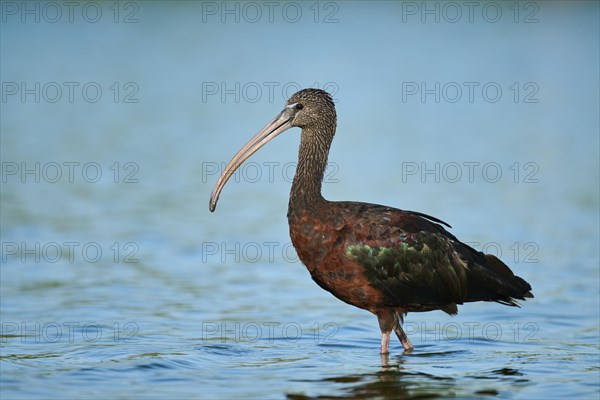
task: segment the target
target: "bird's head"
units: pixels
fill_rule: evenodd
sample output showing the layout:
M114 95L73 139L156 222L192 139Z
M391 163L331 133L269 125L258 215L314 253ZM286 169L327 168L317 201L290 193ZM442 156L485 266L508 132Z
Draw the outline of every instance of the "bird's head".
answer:
M325 139L330 142L335 132L336 116L335 107L331 95L324 90L316 89L304 89L290 96L284 109L272 120L246 143L234 156L223 171L212 192L209 204L210 211L214 211L221 191L228 180L244 161L271 140L283 132L293 127L300 127L305 132L316 132L327 137L318 139Z
M319 89L304 89L292 95L288 100L285 108L282 112L291 120L291 126L303 128L308 126L315 127L319 127L322 125L329 124L333 121L335 127L336 115L335 107L331 95L326 91Z

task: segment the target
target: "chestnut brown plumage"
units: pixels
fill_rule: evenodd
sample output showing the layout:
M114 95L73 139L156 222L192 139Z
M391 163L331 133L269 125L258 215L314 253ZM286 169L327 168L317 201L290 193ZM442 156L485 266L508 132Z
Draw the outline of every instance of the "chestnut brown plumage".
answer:
M451 314L457 313L457 304L478 301L493 301L512 306L518 306L515 301L533 297L530 285L511 271L504 263L494 256L484 254L461 242L443 227L451 227L441 220L421 213L397 209L380 205L354 202L329 202L321 196L321 187L330 147L336 128L336 111L331 97L327 92L317 89L304 89L291 96L282 112L261 130L234 156L221 175L212 192L209 207L214 212L221 191L229 178L242 163L267 142L291 127L302 127L297 169L291 189L288 213L291 240L300 258L317 284L344 302L369 311L377 316L382 334L381 354L388 354L391 331L395 332L406 351L411 351L413 347L401 326L405 313L438 310Z

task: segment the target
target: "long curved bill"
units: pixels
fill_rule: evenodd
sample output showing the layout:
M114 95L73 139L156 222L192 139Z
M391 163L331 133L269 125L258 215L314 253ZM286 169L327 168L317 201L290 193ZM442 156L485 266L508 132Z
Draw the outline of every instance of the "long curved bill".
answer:
M220 176L212 191L209 203L209 209L212 213L216 208L217 203L220 194L223 188L229 179L233 174L242 164L248 158L262 147L268 142L286 130L292 127L291 123L292 119L288 114L285 109L263 128L244 145L234 156L230 161Z

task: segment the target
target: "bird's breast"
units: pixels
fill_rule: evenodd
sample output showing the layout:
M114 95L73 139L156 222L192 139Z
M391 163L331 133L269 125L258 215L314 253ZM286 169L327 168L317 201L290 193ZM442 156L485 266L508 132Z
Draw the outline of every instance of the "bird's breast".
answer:
M314 281L321 287L343 301L358 307L369 310L383 301L383 296L370 283L364 272L364 268L358 263L348 257L346 248L348 239L352 234L336 219L320 218L308 212L302 212L289 219L290 227L290 237L299 257L310 273Z

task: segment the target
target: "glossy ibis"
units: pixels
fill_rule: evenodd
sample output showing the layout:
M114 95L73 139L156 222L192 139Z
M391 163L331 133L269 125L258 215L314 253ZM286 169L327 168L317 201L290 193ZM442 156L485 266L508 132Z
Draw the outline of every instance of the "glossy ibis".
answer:
M297 167L290 194L288 213L291 240L300 258L317 284L344 302L369 311L377 316L382 335L381 342L381 354L388 354L391 331L395 332L405 350L410 351L413 347L401 326L405 313L441 310L449 314L457 314L457 304L478 301L493 301L512 306L518 306L515 300L533 297L530 285L511 271L504 263L494 256L482 253L461 242L443 227L451 227L441 220L422 213L397 209L380 205L355 202L333 202L325 200L320 193L329 150L336 130L336 111L331 97L327 92L317 89L304 89L291 96L283 110L248 142L231 160L219 178L211 194L209 209L214 212L222 188L237 168L258 149L289 128L298 127L302 128Z

